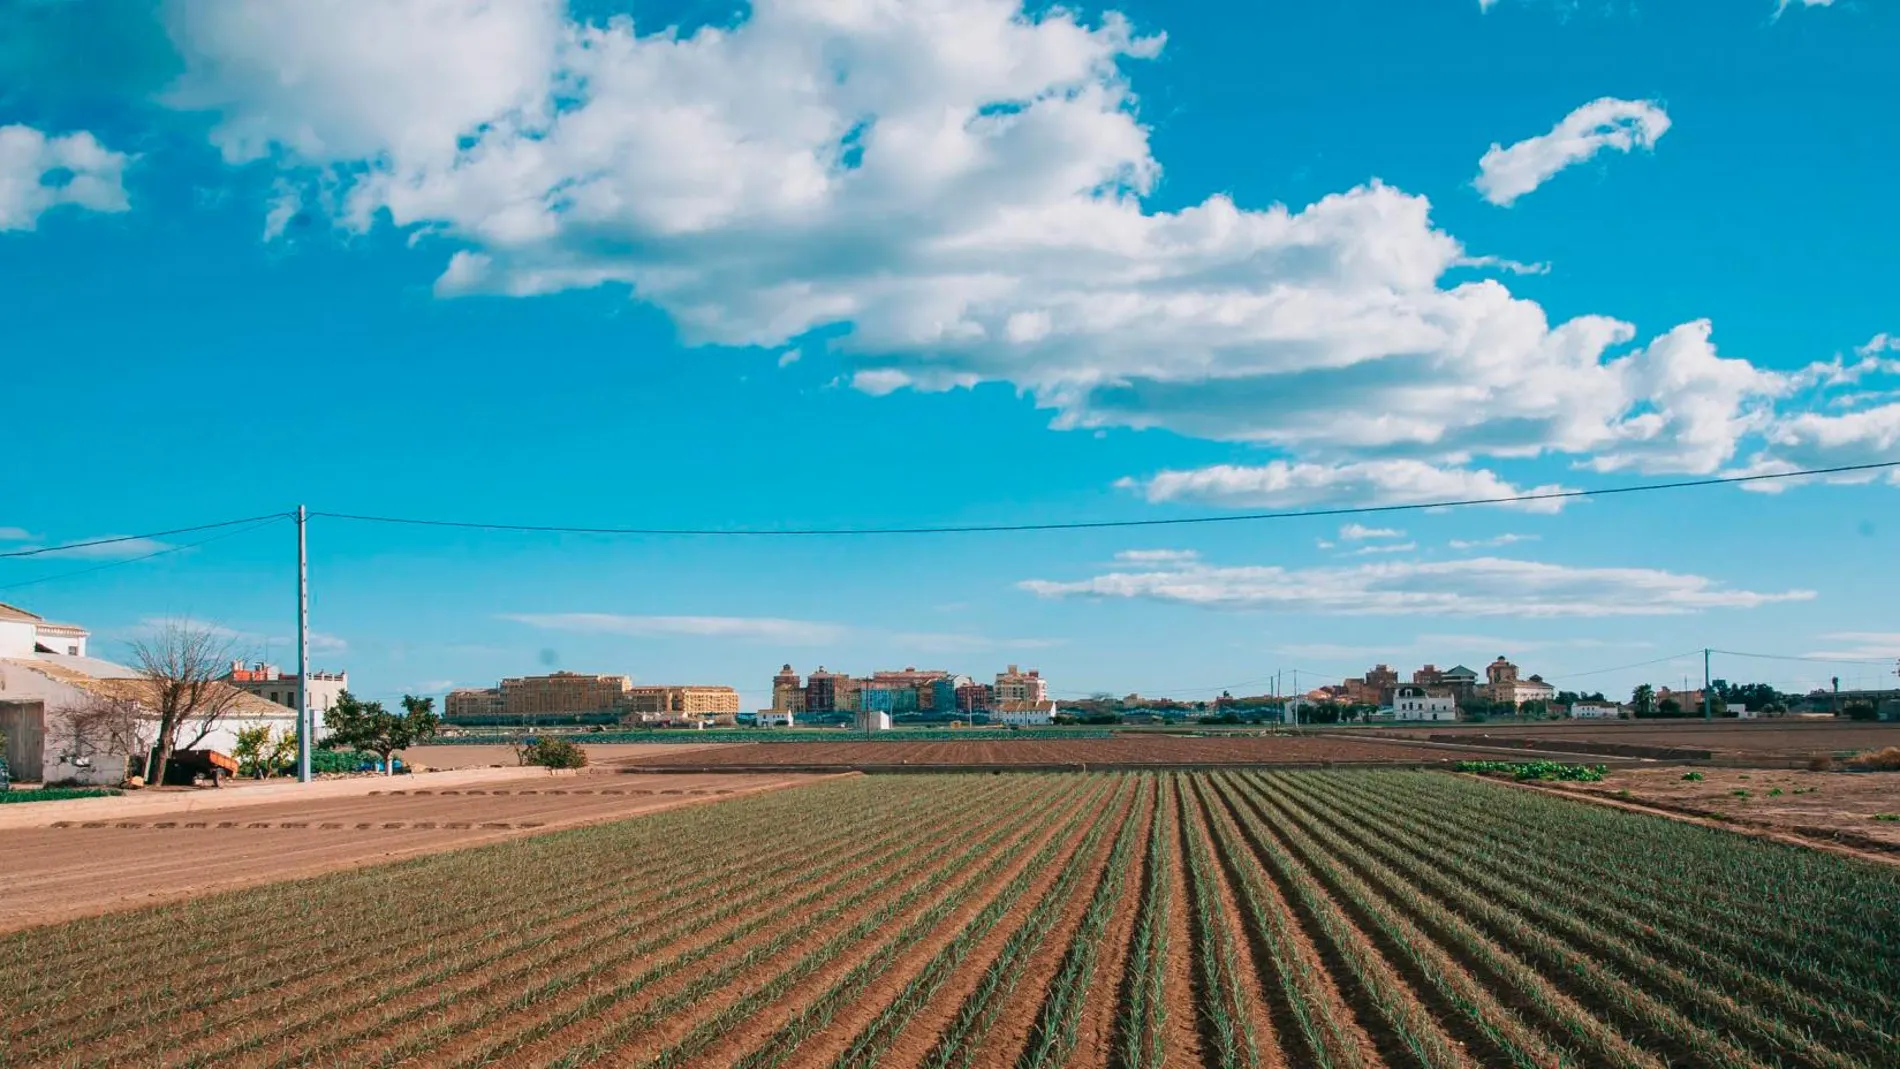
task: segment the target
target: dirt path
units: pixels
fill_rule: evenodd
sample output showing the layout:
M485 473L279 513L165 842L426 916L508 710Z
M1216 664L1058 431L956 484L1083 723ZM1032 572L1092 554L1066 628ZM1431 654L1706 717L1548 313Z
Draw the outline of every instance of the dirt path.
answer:
M445 792L392 794L305 802L276 802L213 813L140 813L133 820L80 822L91 826L36 828L0 832L0 932L471 846L556 829L618 819L816 781L819 777L769 773L765 775L538 777Z

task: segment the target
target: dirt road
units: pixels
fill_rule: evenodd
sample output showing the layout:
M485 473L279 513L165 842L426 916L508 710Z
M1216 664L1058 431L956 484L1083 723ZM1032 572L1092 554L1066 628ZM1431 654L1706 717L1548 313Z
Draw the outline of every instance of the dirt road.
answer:
M139 812L120 818L74 819L62 826L0 831L0 931L375 863L802 784L817 778L792 774L730 775L604 775L530 776L474 786L413 790L395 786L383 793L317 800L275 801L208 812Z

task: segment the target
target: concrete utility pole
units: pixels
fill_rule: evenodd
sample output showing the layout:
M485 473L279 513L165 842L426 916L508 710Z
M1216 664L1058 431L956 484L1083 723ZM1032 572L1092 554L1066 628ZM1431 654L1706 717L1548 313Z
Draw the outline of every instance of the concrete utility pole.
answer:
M1708 649L1702 649L1702 720L1714 720L1714 702L1708 690Z
M298 782L307 783L312 780L311 753L314 733L311 729L307 684L308 664L308 620L309 610L306 527L307 523L307 508L299 504L296 514L298 560L297 685L296 689L298 770Z

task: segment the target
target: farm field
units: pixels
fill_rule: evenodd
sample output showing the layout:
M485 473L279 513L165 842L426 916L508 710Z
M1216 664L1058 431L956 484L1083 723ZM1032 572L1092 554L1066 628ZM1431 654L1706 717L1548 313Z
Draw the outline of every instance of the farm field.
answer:
M0 937L0 1048L8 1065L186 1065L1221 1066L1889 1066L1900 1028L1900 874L1883 867L1448 774L1394 770L1222 771L859 777Z
M1203 737L1132 733L1107 739L916 742L885 740L738 745L686 753L638 754L612 762L622 768L885 768L896 767L969 769L992 766L1057 768L1282 764L1368 763L1449 764L1463 757L1496 756L1488 751L1465 752L1441 746L1419 746L1396 740L1280 735L1224 735Z
M1510 745L1512 740L1531 738L1559 744L1581 741L1709 751L1713 757L1800 764L1816 752L1838 754L1900 745L1900 724L1826 720L1770 719L1766 720L1596 721L1558 721L1518 724L1453 724L1357 729L1375 737L1398 739L1452 736L1477 742L1477 736L1489 736L1487 745Z
M0 931L116 909L452 849L586 823L611 820L813 781L813 777L784 774L623 776L606 774L554 777L525 772L522 778L439 788L417 787L406 776L389 779L385 788L362 796L266 802L208 811L153 811L146 807L115 817L94 815L60 822L66 825L0 831ZM239 801L239 791L220 792L219 802ZM124 801L144 803L149 799L129 795ZM196 799L180 794L180 804ZM0 1067L8 1064L0 1047Z
M1551 784L1564 790L1652 806L1674 813L1711 818L1737 826L1790 834L1900 859L1900 819L1881 819L1888 815L1900 818L1900 772L1822 772L1701 767L1694 770L1699 779L1685 780L1682 767L1613 768L1602 782Z
M515 767L519 765L515 750L507 745L434 744L411 747L396 754L408 764L432 769L450 769L492 767ZM572 736L588 754L590 763L595 765L628 757L661 753L682 753L709 749L724 744L713 742L677 742L611 744L589 743L585 735ZM681 739L691 739L691 733L682 731L677 733Z

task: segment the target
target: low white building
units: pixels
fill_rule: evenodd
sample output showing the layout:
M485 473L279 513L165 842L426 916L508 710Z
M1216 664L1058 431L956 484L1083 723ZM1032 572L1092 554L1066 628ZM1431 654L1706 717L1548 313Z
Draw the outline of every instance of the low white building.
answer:
M876 710L861 710L856 714L855 729L860 732L881 731L889 731L893 729L893 723L891 715L887 712Z
M795 714L785 710L760 710L756 716L756 722L758 727L781 727L790 728L795 726Z
M1049 725L1054 723L1056 704L1053 700L1023 701L999 702L989 713L992 723L1023 726Z
M1568 717L1579 719L1619 719L1624 711L1617 703L1588 701L1574 702L1569 708Z
M86 655L88 632L75 626L50 623L22 609L0 603L0 702L7 703L10 733L41 740L37 753L15 753L10 760L16 779L38 778L45 782L75 781L90 785L110 785L122 782L132 761L143 762L156 730L152 684L135 669ZM220 711L214 720L187 722L177 739L179 747L232 753L238 730L267 723L276 731L295 731L295 711L221 683L212 683L211 699Z
M1451 695L1430 695L1424 686L1413 684L1403 684L1396 688L1392 706L1380 712L1397 720L1432 721L1448 721L1457 719L1456 701Z

